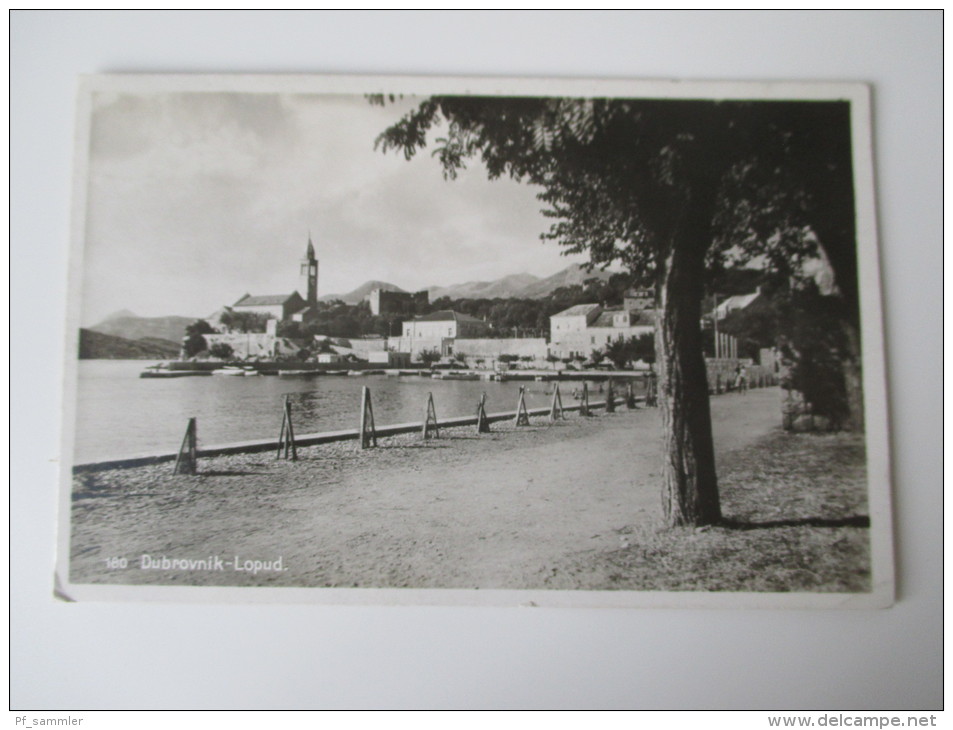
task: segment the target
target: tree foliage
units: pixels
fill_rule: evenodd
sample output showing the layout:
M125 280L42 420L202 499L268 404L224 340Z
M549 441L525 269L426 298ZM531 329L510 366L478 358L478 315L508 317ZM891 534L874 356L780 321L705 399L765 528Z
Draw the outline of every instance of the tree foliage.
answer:
M418 360L425 365L423 366L429 367L441 359L441 352L437 349L434 348L421 351L418 355Z
M253 312L238 312L227 308L221 315L219 319L222 325L232 332L245 333L262 333L266 331L267 323L270 318L264 314Z
M640 360L648 364L655 363L655 342L653 334L644 334L627 338L616 339L609 341L602 352L603 356L609 359L617 369L623 369Z
M230 360L234 355L234 351L231 345L223 342L219 342L212 345L209 349L209 354L213 357L222 360Z
M543 186L539 197L548 206L543 213L555 221L542 238L559 241L569 252L588 253L594 266L621 262L632 272L650 272L666 243L661 236L688 192L682 181L691 177L696 200L703 194L712 196L714 236L707 247L712 264L737 263L765 255L776 268L793 272L800 260L816 253L819 240L846 287L856 278L853 248L853 204L849 136L849 106L842 102L738 102L619 99L443 97L429 98L378 137L377 145L384 150L399 149L408 159L428 145L428 133L437 133L434 152L447 178L454 178L470 158L479 157L491 179L505 176Z
M183 343L183 350L185 357L193 357L207 349L206 341L203 335L208 334L213 334L217 331L205 320L198 320L186 326L186 337Z
M721 517L699 320L705 288L717 271L760 259L784 273L796 274L802 261L823 251L840 278L853 276L853 217L848 104L840 102L681 101L644 99L487 98L442 96L429 98L380 135L376 143L384 150L397 149L409 158L428 145L435 132L434 152L447 178L454 178L470 158L478 158L491 179L506 176L537 185L551 227L540 235L574 253L587 252L592 267L621 262L638 282L654 285L659 316L656 329L659 375L659 401L663 424L663 507L670 525L716 523ZM850 322L850 310L843 311L842 320ZM849 297L850 283L840 290Z

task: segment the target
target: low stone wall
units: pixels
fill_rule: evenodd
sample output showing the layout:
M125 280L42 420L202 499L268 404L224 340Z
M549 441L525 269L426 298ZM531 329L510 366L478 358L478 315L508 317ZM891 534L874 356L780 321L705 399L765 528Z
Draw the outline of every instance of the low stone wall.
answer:
M487 361L483 366L490 367L502 355L511 355L519 357L531 357L544 363L549 350L545 338L446 338L392 337L387 340L387 346L390 350L410 353L413 359L418 358L421 352L435 350L445 356L449 353L456 355L462 355L470 362L481 358Z
M209 334L203 335L208 347L221 343L229 345L233 351L235 359L260 358L272 358L280 356L293 357L302 349L301 345L289 339L265 333L229 333L225 334Z
M453 344L455 354L462 354L470 358L482 357L488 359L496 359L501 355L512 355L520 357L531 357L535 359L544 361L548 353L548 348L545 338L482 338L478 339L456 339Z
M410 354L412 360L417 360L421 352L434 350L442 354L444 338L392 337L388 339L388 349L400 352L405 352Z
M363 359L367 359L368 353L385 351L392 348L389 347L390 339L383 337L379 338L361 339L355 338L347 340L348 346L340 346L334 348L344 347L351 353Z

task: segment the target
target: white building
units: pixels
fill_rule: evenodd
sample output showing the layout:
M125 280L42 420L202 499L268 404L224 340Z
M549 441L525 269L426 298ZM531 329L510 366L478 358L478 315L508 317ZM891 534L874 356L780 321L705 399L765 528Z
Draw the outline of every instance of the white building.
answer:
M593 351L604 349L608 343L614 340L621 340L653 333L655 321L655 312L651 309L604 308L597 304L583 304L574 306L551 317L550 348L553 355L560 358L589 357Z
M448 310L443 310L414 318L403 323L403 338L429 340L448 338L452 339L461 338L477 338L487 335L490 330L489 324L472 316Z
M212 326L222 328L221 317L227 312L234 314L253 314L270 320L285 321L304 321L313 317L316 311L318 288L318 264L314 247L309 234L306 252L300 262L299 271L299 284L304 296L296 290L290 293L273 295L252 295L247 293L232 305L216 313Z
M754 292L743 295L738 295L729 297L717 305L711 315L719 321L723 320L730 312L745 309L757 300L761 295L761 288L759 285Z
M581 304L569 308L550 317L551 323L551 342L561 341L575 334L582 333L595 322L602 313L603 309L600 304Z

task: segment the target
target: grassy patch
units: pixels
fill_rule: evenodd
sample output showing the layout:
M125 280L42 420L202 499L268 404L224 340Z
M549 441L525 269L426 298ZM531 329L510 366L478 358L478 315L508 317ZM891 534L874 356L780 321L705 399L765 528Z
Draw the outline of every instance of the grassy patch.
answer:
M639 590L766 591L857 592L870 590L869 521L867 514L865 455L861 434L791 434L778 431L767 436L756 445L722 455L718 462L724 524L715 527L664 529L657 525L627 527L619 530L620 550L582 558L569 568L555 571L549 583L555 587L610 588Z

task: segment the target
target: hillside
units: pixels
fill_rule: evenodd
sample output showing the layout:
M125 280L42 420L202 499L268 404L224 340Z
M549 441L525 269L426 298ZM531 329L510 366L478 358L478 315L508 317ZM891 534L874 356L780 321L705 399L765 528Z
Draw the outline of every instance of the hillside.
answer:
M101 333L90 329L80 328L78 359L166 359L178 357L180 346L175 342L159 338L149 338L133 340Z
M492 281L472 281L446 286L434 285L427 287L430 301L445 297L452 299L483 299L508 298L539 299L547 296L560 287L579 285L591 277L607 281L613 272L596 270L588 273L583 266L573 264L549 277L543 278L527 273L512 274ZM346 294L328 294L318 298L323 302L341 300L347 304L354 305L364 301L371 291L378 288L388 291L405 292L406 290L392 283L372 279Z
M140 317L125 310L109 316L105 320L87 329L101 334L124 338L130 340L139 340L143 338L157 338L175 343L179 342L185 335L185 327L199 319L179 316L149 317Z
M319 301L325 302L335 300L340 300L352 305L362 302L370 293L373 289L381 289L386 291L405 292L405 290L393 284L387 282L371 280L366 282L357 288L345 294L330 294L319 297Z
M542 298L550 294L559 288L576 285L581 285L588 279L597 278L606 282L614 272L595 269L588 271L581 265L573 264L551 276L528 285L518 293L513 295L522 298Z
M431 286L428 290L431 302L444 296L453 299L485 299L519 297L524 289L540 281L539 277L526 273L521 273L504 277L494 281L474 281L447 287Z

